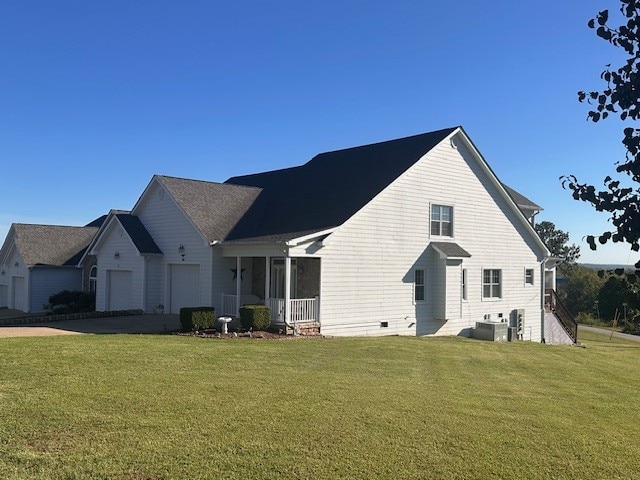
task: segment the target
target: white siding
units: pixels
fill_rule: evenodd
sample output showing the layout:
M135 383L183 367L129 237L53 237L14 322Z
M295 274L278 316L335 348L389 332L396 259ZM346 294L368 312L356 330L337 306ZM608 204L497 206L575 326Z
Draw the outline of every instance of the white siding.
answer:
M6 286L7 298L7 307L14 308L27 312L28 300L28 290L26 287L28 283L29 270L25 266L21 256L14 248L7 258L2 268L6 274L0 276L0 285ZM20 286L20 280L18 280L18 286L19 290L16 295L14 291L14 278L21 278L24 283Z
M160 194L161 189L159 184L154 182L148 189L133 213L138 216L160 249L163 253L160 268L160 274L162 279L162 300L155 303L163 303L166 308L170 301L170 286L168 264L177 264L182 263L200 266L199 286L199 305L212 305L212 291L211 247L185 215L168 193ZM180 244L184 246L184 260L178 251Z
M234 274L232 270L236 269L236 257L222 257L223 252L219 249L213 249L213 305L217 313L222 311L221 296L223 294L236 295L236 280L233 278ZM244 270L241 283L241 293L244 297L241 301L245 298L251 298L252 261L252 257L243 257L241 261L241 265Z
M44 305L48 304L50 296L64 290L75 291L82 291L82 272L80 269L67 267L33 267L30 272L30 312L40 312L44 310Z
M163 289L164 268L161 256L152 256L147 260L146 267L146 294L145 311L149 313L154 312L157 307L162 304L165 308L165 313L168 307L164 301L164 287Z
M472 155L461 146L456 151L446 140L419 161L330 236L319 253L322 257L321 320L323 333L331 335L402 334L463 334L488 312L496 319L499 312L508 317L512 309L526 309L526 336L540 342L542 319L539 281L534 288L523 288L523 268L539 265L542 253L516 213L512 211ZM454 206L454 241L470 253L472 258L465 258L460 266L445 267L429 247L430 241L443 239L430 239L429 220L431 203ZM482 301L482 268L500 268L503 276L502 298L496 301ZM413 271L416 265L427 265L427 298L431 308L413 303ZM460 304L460 268L468 269L468 301ZM388 322L388 328L380 328L381 322Z
M104 236L98 247L98 273L96 297L96 311L103 311L113 310L122 308L112 308L109 304L109 284L108 271L131 271L131 294L129 303L133 309L145 309L145 259L140 255L130 239L115 221L104 233ZM116 302L117 306L123 305L124 300ZM114 258L117 251L119 258Z

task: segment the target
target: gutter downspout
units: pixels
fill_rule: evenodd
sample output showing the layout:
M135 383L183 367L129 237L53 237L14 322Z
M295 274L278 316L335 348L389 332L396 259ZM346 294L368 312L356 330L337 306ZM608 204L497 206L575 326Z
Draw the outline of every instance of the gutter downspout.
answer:
M541 341L543 344L546 343L545 333L545 305L546 283L546 262L552 257L548 256L544 256L541 265L541 283L540 281L541 289Z

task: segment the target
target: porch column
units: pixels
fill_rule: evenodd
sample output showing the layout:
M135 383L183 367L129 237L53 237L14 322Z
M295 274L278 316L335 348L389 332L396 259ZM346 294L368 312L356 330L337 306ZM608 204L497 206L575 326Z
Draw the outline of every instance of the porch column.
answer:
M291 297L290 293L291 289L291 258L287 255L285 258L285 289L284 294L285 300L284 317L285 325L289 325L290 317L291 319L290 310L290 303Z
M239 317L239 313L241 296L241 278L242 274L241 265L241 261L242 257L238 256L236 258L236 313L235 317Z
M270 295L270 263L271 257L267 256L265 259L265 296L264 294L265 301L265 305L269 307L268 299L269 301Z

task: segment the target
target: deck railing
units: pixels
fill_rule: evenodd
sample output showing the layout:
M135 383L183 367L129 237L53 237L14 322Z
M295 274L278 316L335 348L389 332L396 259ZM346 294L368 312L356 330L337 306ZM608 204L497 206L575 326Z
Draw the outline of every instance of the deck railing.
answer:
M572 315L559 298L555 290L551 289L545 289L545 304L549 306L549 307L574 343L577 342L577 336L578 324Z

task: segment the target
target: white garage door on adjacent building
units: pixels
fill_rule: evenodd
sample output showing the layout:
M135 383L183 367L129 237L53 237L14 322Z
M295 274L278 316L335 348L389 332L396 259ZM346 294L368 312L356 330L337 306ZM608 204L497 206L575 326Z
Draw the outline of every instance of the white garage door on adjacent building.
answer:
M120 310L128 310L132 308L132 271L107 270L108 292L108 300L107 307L109 311Z
M25 311L25 286L24 277L13 277L12 280L13 287L12 290L12 307L17 310Z
M170 274L170 312L176 314L180 312L180 308L185 307L195 307L200 306L200 269L199 265L171 265Z

